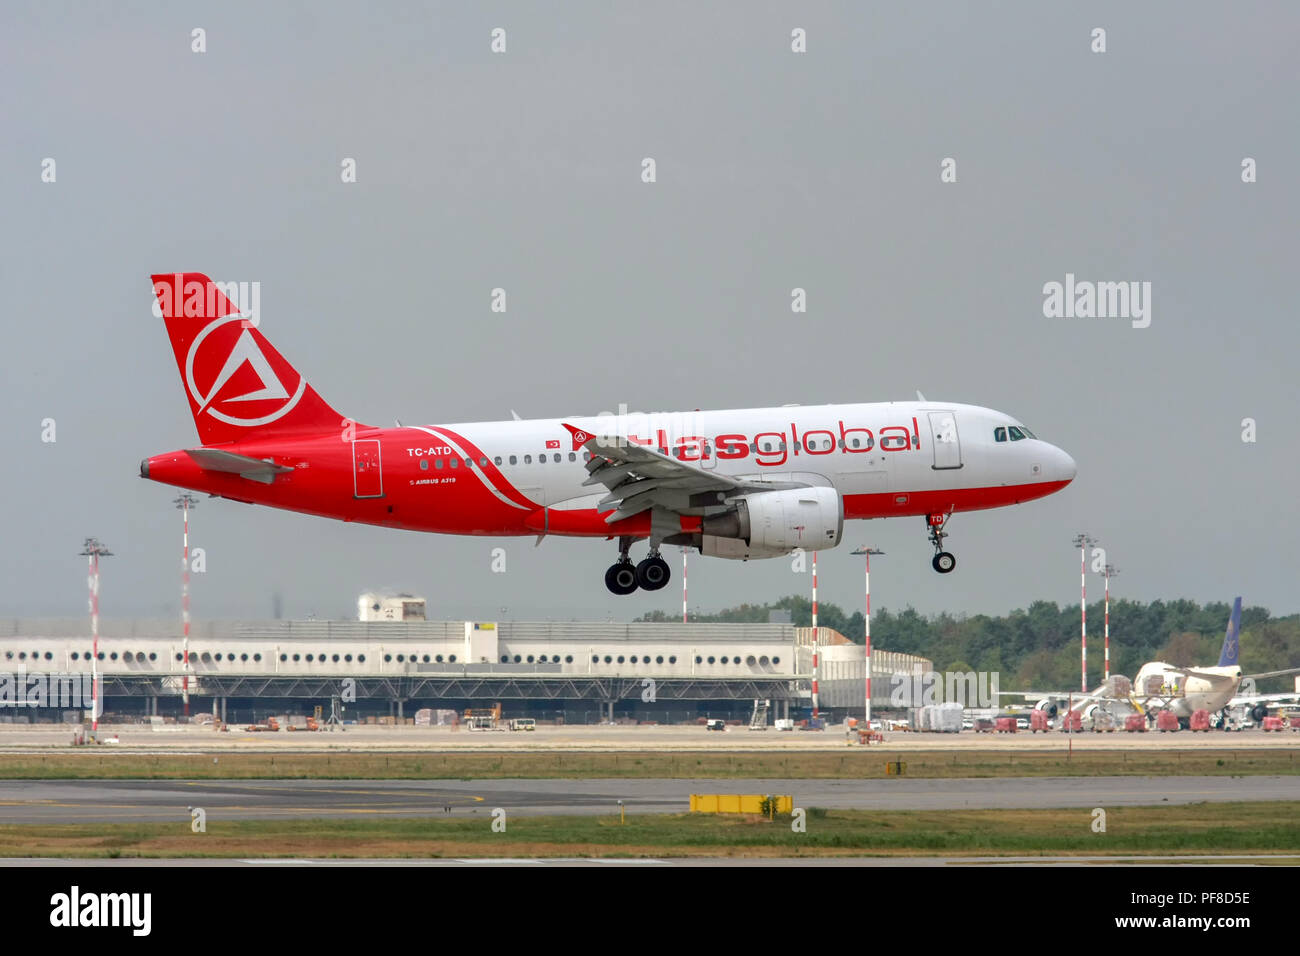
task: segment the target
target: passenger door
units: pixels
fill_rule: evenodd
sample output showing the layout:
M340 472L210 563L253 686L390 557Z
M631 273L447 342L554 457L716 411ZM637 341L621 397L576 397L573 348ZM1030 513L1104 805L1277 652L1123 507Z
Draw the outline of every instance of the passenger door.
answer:
M933 451L933 466L934 470L957 469L962 467L961 451L955 416L951 411L933 411L928 413L931 432L931 440Z

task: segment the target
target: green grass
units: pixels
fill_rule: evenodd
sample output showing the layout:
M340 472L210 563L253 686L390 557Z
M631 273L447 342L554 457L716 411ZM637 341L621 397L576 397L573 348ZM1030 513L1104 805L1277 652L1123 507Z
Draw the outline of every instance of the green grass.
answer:
M895 751L855 747L845 752L780 753L758 752L639 752L635 753L526 751L494 753L248 753L143 755L97 751L39 752L0 755L0 779L482 779L508 777L531 778L689 778L860 779L885 777L885 763L899 759L906 763L906 776L920 778L1133 775L1286 775L1300 772L1295 750L1199 750L1084 751L1067 758L1063 751Z
M0 857L378 857L401 858L458 857L710 856L1069 855L1226 853L1296 855L1300 852L1300 803L1278 801L1110 809L1105 833L1093 833L1091 810L871 811L820 811L806 814L806 833L793 832L789 815L772 821L750 816L698 814L632 816L621 826L617 816L520 817L508 819L505 833L492 832L489 810L467 817L389 820L293 820L210 822L206 834L192 834L188 821L164 824L0 825Z

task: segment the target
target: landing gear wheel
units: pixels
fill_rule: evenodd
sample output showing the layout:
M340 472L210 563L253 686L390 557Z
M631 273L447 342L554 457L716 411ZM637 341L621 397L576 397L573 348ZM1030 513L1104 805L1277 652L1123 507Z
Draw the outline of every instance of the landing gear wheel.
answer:
M635 573L636 581L640 588L647 591L656 591L666 586L671 578L671 571L666 561L657 555L651 555L637 565Z
M936 572L943 574L949 573L956 567L956 559L954 555L943 550L943 540L947 535L945 529L952 512L943 513L933 513L926 516L926 522L929 539L936 552L932 562L932 566Z
M608 590L617 595L625 595L633 593L638 587L638 576L635 568L630 561L620 561L609 567L605 575L605 582Z

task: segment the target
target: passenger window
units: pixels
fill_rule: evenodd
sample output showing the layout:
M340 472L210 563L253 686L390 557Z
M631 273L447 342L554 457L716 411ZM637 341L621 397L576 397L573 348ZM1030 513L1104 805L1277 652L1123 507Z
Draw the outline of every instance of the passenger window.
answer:
M479 462L480 466L485 467L488 463L488 459L485 457L480 457ZM499 464L499 458L498 461Z
M576 453L570 452L568 455L568 459L571 463L576 461Z
M544 464L547 460L547 456L544 454L539 454L536 461L540 464Z
M1009 426L1008 429L1009 434L1012 441L1022 440L1026 437L1020 430L1020 429L1014 426Z
M517 456L511 455L509 458L509 464L513 465L517 465Z
M502 456L494 456L494 464L499 466L503 463Z
M428 470L428 459L420 459L419 464L419 468L422 470Z
M469 468L472 467L473 461L469 457L464 460L465 467Z
M562 459L561 453L555 453L552 460L556 463L560 463Z
M459 467L459 459L453 457L450 461L450 467L454 469Z
M532 459L531 455L524 455L524 464L532 464Z
M996 442L1004 442L1007 440L1005 427L996 427L994 433Z

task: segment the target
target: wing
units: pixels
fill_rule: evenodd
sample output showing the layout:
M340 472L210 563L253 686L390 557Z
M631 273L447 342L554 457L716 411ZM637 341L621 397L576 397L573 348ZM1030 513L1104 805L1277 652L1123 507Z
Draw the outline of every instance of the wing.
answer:
M582 447L592 455L586 465L589 475L583 485L602 485L609 491L597 504L598 509L615 508L604 520L610 524L654 507L681 514L703 514L725 507L729 498L742 494L808 486L798 482L747 480L727 476L670 457L653 448L629 441L619 436L595 435L566 423L564 427L572 434L575 448Z

